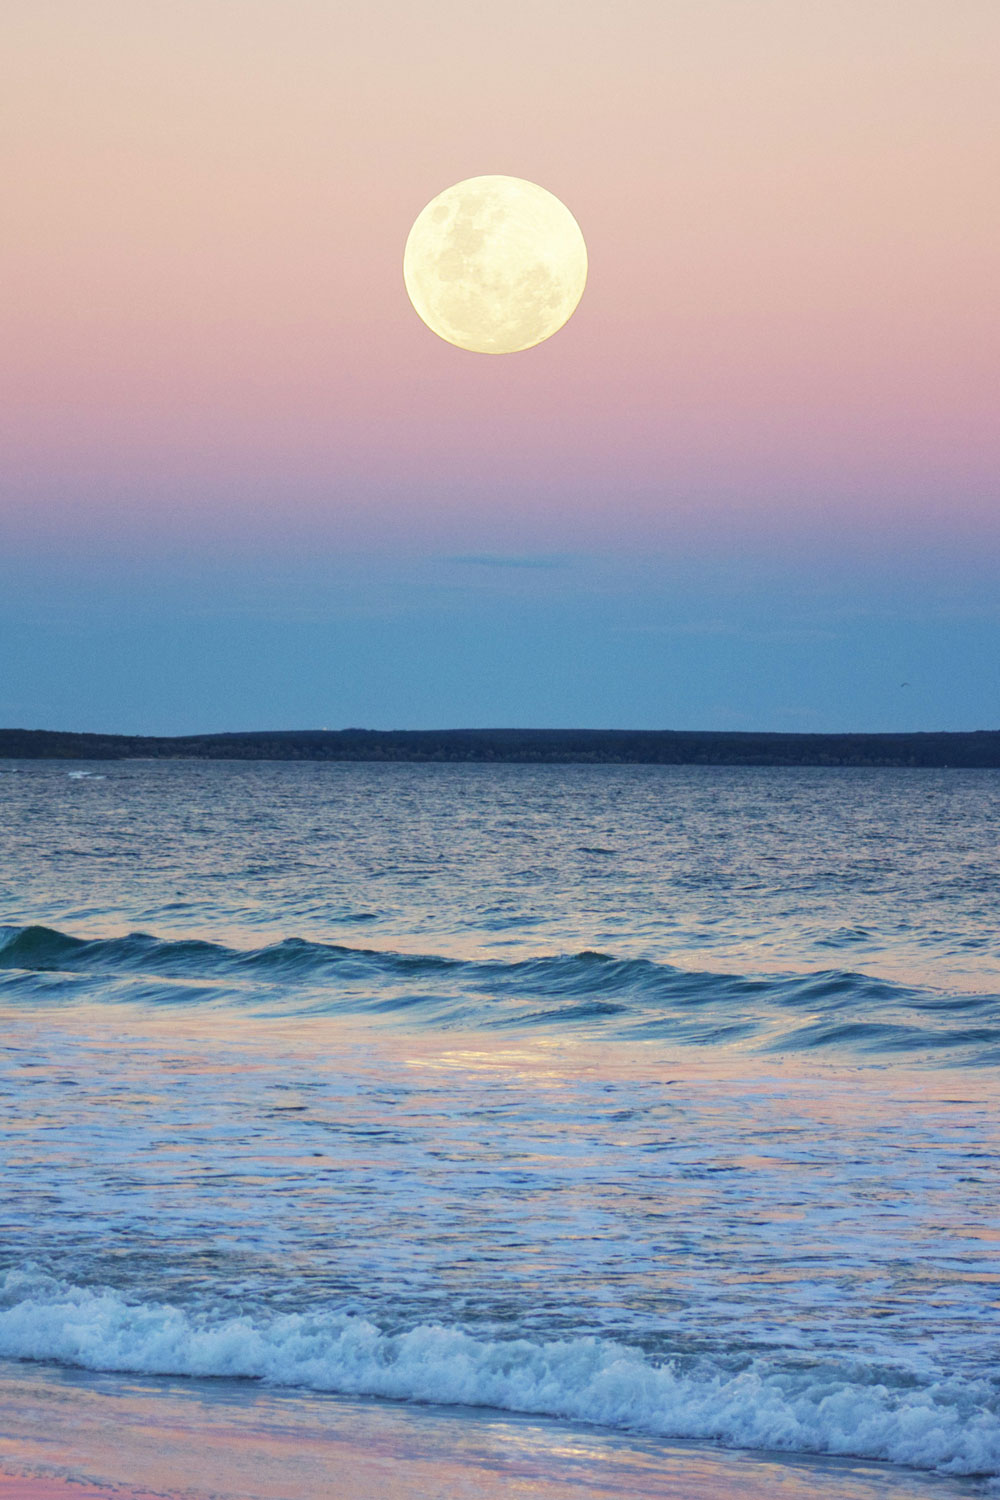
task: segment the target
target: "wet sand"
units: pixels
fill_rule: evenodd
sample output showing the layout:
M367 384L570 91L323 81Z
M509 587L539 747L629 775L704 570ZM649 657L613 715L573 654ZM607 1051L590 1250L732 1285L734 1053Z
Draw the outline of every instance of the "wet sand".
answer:
M644 1440L564 1423L521 1418L482 1409L446 1409L269 1390L245 1382L168 1380L86 1374L43 1366L0 1364L0 1500L144 1500L171 1495L189 1500L544 1500L898 1500L954 1500L978 1493L976 1485L847 1461L807 1461Z

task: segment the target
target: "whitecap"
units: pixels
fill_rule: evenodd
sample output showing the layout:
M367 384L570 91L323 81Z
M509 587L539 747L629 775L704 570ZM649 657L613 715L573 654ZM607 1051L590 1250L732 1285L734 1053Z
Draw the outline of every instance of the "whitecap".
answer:
M114 1289L73 1286L32 1272L13 1272L0 1281L0 1355L54 1361L93 1370L194 1377L250 1378L277 1386L450 1405L484 1407L561 1418L675 1439L711 1440L727 1447L860 1458L956 1475L1000 1476L1000 1419L995 1392L983 1380L931 1379L916 1385L911 1372L891 1385L884 1369L868 1372L856 1362L837 1370L830 1363L781 1367L761 1359L738 1371L708 1362L684 1371L671 1361L654 1362L627 1344L593 1336L544 1341L487 1339L436 1322L389 1333L357 1312L199 1317L169 1303L128 1303Z

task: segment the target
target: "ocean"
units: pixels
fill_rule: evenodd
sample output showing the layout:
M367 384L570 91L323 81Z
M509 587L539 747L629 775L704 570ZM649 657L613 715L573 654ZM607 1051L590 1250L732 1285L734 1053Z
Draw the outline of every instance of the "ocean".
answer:
M757 1464L842 1461L871 1466L871 1493L971 1494L1000 1489L1000 771L51 761L0 766L0 993L4 1142L0 1176L0 1354L8 1392L47 1382L77 1404L119 1383L151 1410L212 1389L303 1413L406 1410L540 1422L581 1442L632 1442L653 1495L658 1451L678 1442ZM33 1434L20 1408L22 1467L46 1470L41 1419Z

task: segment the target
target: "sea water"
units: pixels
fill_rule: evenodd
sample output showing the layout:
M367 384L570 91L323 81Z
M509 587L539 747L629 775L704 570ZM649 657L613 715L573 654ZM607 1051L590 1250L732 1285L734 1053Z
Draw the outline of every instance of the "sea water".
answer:
M264 1382L275 1388L527 1413L606 1429L764 1452L842 1455L992 1482L1000 1475L1000 773L954 771L133 762L4 764L0 778L0 1001L4 1049L0 1251L0 1356L88 1370Z

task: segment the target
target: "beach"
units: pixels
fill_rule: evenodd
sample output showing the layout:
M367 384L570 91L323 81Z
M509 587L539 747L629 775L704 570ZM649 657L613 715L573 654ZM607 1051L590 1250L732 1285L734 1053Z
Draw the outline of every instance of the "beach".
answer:
M988 914L995 902L997 774L636 768L102 765L6 767L0 997L4 1036L0 1357L3 1361L1 1462L9 1495L243 1496L271 1500L500 1495L572 1497L984 1495L1000 1474L1000 1412L994 1336L1000 1270L997 945Z
M0 1500L1000 1500L1000 302L1000 0L637 0L633 3L279 0L8 0L0 8L4 78L0 498Z
M797 1461L784 1456L715 1451L691 1445L654 1444L568 1424L534 1421L495 1411L470 1411L262 1391L223 1381L185 1384L6 1368L0 1370L0 1405L4 1434L0 1444L0 1495L6 1500L141 1500L171 1494L225 1500L356 1500L491 1500L508 1495L533 1500L738 1500L877 1500L957 1500L972 1493L970 1486L847 1461Z

